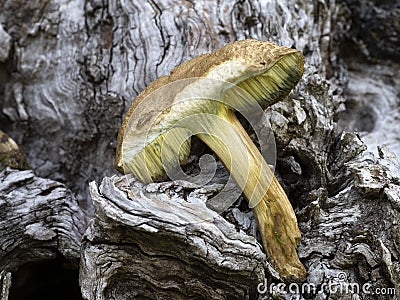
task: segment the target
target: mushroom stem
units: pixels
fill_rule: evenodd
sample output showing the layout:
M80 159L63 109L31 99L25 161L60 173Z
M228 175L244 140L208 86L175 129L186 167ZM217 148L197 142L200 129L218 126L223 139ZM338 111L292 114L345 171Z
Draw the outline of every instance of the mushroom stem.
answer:
M222 109L218 115L219 121L208 122L203 119L202 126L207 127L204 132L196 135L213 150L233 176L234 181L239 185L253 210L261 235L264 247L274 266L284 279L305 280L306 272L297 255L296 248L301 236L294 211L284 191L265 160L232 111L228 109Z

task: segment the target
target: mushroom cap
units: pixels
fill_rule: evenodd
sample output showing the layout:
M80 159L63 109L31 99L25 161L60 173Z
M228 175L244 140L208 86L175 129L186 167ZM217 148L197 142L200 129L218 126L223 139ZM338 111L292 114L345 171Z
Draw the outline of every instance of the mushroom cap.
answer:
M251 39L232 42L211 53L201 55L182 63L173 69L169 76L161 76L146 87L135 99L130 107L120 128L118 135L115 168L124 174L128 170L123 167L130 163L127 162L146 147L158 147L162 140L157 140L164 134L179 120L195 113L216 113L217 108L207 98L222 98L231 85L236 85L243 88L256 98L257 102L264 108L274 103L288 94L302 76L304 68L304 59L301 53L297 50L282 46L278 46L270 42ZM190 144L184 144L180 150L180 161L183 162L190 152ZM163 175L161 165L152 178ZM223 102L242 101L237 97L231 97ZM233 107L240 107L241 103L231 103ZM269 83L264 90L263 82ZM260 95L250 93L258 90ZM197 100L184 101L193 98ZM275 73L274 69L280 71Z
M10 167L16 169L28 169L30 168L26 160L25 154L23 152L11 137L7 134L0 130L0 171L6 168L6 167Z

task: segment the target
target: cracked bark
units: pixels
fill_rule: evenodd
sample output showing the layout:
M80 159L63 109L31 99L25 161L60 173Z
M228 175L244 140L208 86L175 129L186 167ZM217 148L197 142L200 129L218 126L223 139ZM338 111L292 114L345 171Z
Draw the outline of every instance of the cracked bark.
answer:
M303 237L298 252L309 273L307 281L321 287L344 272L349 283L371 284L371 288L394 288L399 295L399 239L400 179L398 162L386 147L375 148L386 141L390 149L398 154L398 135L393 129L398 123L398 96L400 92L398 73L399 29L395 21L399 14L398 3L367 1L261 1L107 1L40 1L0 0L0 129L10 134L26 153L28 162L37 176L30 171L5 170L0 175L1 215L2 244L0 281L2 299L6 299L12 276L28 262L51 260L59 253L77 267L79 255L81 293L85 299L174 298L238 299L285 298L292 296L257 292L258 283L279 281L278 275L269 264L262 249L251 212L241 198L220 217L204 205L216 193L227 174L220 165L217 178L202 189L183 182L142 185L130 177L112 176L116 135L124 113L136 94L157 77L167 73L177 64L194 56L217 48L230 41L251 37L268 40L301 50L306 57L305 76L292 94L266 111L275 134L278 152L277 174L295 209ZM313 299L350 299L351 294L335 293L326 288L319 294L301 295ZM361 299L393 299L390 295L370 295L359 292ZM93 217L81 243L80 238L87 224L82 210ZM63 216L53 222L49 221L59 213ZM28 214L39 209L44 215ZM3 242L12 237L15 244ZM390 28L381 35L381 28ZM206 222L198 222L201 215Z
M0 283L1 299L8 299L9 292L11 299L23 298L24 291L17 289L24 289L24 282L26 286L33 284L26 281L30 279L39 285L34 278L26 275L24 280L23 272L29 274L35 264L45 261L51 261L59 257L65 258L65 263L76 269L79 265L81 238L87 223L87 218L78 205L70 190L62 184L49 179L39 178L30 170L23 171L7 169L0 172ZM13 272L20 281L13 282L14 290L10 293ZM36 276L45 278L42 273L35 273Z

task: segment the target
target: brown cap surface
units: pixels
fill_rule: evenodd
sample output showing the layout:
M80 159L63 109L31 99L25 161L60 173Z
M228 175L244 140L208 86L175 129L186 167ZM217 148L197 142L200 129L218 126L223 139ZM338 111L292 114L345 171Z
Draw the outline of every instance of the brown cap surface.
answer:
M148 134L147 127L151 119L160 114L172 114L169 110L162 112L162 108L167 108L172 106L178 93L179 93L186 87L184 83L181 86L174 84L174 88L169 90L164 89L162 93L158 94L158 99L152 101L144 100L150 96L153 92L170 83L189 78L207 78L230 82L236 84L267 71L283 57L289 54L294 54L298 63L297 67L299 75L297 81L301 76L303 72L303 57L299 51L283 46L279 46L267 41L261 41L253 39L248 39L231 43L211 53L201 55L182 63L173 69L169 76L161 76L146 87L134 100L127 113L119 131L117 143L117 151L115 164L117 169L121 172L122 160L122 150L125 137L129 130L129 140L135 140L136 145L146 145L143 141L142 135ZM141 148L137 148L137 150L131 151L129 155L133 155ZM151 142L152 138L149 139L147 143ZM177 118L184 116L173 116Z

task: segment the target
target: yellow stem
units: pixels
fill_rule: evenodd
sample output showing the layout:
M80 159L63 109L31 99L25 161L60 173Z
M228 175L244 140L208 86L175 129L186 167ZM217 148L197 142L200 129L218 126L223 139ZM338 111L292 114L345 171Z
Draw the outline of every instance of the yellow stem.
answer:
M196 134L202 140L214 151L230 172L249 202L257 221L266 253L281 276L286 279L304 280L306 275L305 268L299 260L296 250L297 245L301 237L294 211L284 191L268 165L232 111L223 109L219 117L220 121L209 124L203 123L203 127L209 127L206 133Z

